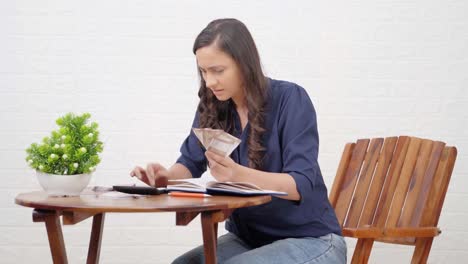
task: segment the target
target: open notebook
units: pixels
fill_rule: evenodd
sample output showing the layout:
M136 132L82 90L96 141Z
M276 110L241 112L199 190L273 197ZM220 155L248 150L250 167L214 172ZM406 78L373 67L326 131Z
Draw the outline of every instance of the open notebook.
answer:
M195 178L179 180L173 180L169 181L169 185L167 187L167 191L177 191L192 192L225 195L249 196L256 195L269 195L284 196L288 193L269 190L264 190L253 184L245 182L219 182L207 172L203 176L199 178Z

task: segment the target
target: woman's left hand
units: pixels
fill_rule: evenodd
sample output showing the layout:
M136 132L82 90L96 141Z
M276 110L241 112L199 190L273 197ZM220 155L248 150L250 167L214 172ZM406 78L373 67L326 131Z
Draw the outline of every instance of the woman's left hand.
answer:
M216 178L216 180L223 182L228 181L235 181L234 178L238 172L241 165L240 165L233 161L230 157L226 157L219 155L214 152L210 151L206 151L205 154L208 160L210 169L212 176Z

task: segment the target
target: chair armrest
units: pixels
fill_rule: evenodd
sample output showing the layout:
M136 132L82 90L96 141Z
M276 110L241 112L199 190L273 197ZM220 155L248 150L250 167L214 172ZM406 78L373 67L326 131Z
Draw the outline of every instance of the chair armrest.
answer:
M342 230L343 236L351 237L356 238L372 238L395 237L435 237L441 233L440 229L436 227L415 227L417 228L409 227L382 228L372 227L361 227L359 228L343 228Z
M349 228L343 227L342 232L343 236L357 238L376 238L383 237L383 230L382 228L372 227Z
M441 232L441 230L437 227L419 227L415 228L407 227L401 228L403 227L398 227L396 228L386 228L384 231L385 236L388 237L433 237L438 236Z

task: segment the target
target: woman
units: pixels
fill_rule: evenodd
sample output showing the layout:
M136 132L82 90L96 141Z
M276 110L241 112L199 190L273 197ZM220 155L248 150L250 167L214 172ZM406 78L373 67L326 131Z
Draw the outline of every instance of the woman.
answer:
M226 223L226 229L230 232L218 238L217 257L219 263L346 263L346 246L333 209L328 201L327 192L317 161L318 149L318 136L315 111L309 97L303 88L293 83L271 79L264 76L256 46L248 30L242 22L234 19L220 19L211 22L196 38L193 49L197 62L200 76L199 103L192 127L221 129L243 140L228 158L203 149L192 132L182 144L180 158L169 170L156 163L148 164L147 168L136 167L130 174L153 186L162 185L168 179L200 177L209 164L212 175L219 181L235 181L250 182L262 188L287 192L288 196L274 197L269 204L235 210ZM204 263L203 250L202 245L177 258L173 263Z

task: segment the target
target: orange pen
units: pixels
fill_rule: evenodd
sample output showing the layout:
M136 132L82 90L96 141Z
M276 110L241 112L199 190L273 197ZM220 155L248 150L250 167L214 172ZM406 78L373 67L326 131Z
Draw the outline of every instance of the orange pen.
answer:
M169 192L168 195L176 197L191 197L200 198L211 197L211 195L203 193L197 193L183 192L179 192L173 191L175 192Z

